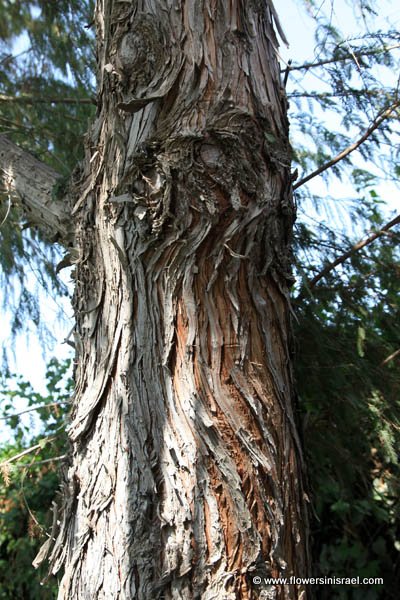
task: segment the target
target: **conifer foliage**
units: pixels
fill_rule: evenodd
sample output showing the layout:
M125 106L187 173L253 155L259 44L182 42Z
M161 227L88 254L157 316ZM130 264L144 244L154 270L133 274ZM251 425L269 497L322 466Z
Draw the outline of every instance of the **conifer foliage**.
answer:
M295 345L294 361L298 396L298 415L308 467L314 570L316 575L384 577L384 587L352 589L320 587L318 598L395 598L400 585L400 541L399 518L400 471L399 460L400 431L399 370L400 351L399 288L400 264L398 215L389 214L376 188L383 176L396 183L400 175L398 149L400 102L398 91L400 37L397 31L375 31L371 25L377 6L362 1L356 8L364 20L365 32L350 40L333 26L330 13L316 10L313 2L305 3L316 19L316 55L304 64L281 65L289 100L293 151L294 187L298 210L293 247L296 282L293 286ZM0 132L59 172L61 189L82 158L82 139L95 108L93 66L92 1L61 0L57 2L5 0L0 5ZM50 506L56 487L55 472L44 461L64 452L59 442L41 446L36 459L43 463L24 479L24 494L29 500L25 505L14 482L15 474L3 469L0 546L0 599L52 597L52 591L37 593L36 575L26 566L31 557L29 531L34 527L25 506L37 516L43 527L51 528ZM14 322L16 331L28 317L39 324L41 317L37 301L26 285L27 264L39 269L42 285L63 292L56 276L57 250L37 233L25 229L23 216L3 181L0 198L0 256L3 286L15 291ZM332 191L337 180L352 182L352 198L340 199L333 193L317 192L307 183L323 177ZM3 463L29 445L17 421L10 421L15 431L15 444L1 449ZM4 564L12 558L22 584L13 589ZM53 437L54 421L44 420L48 435ZM42 400L25 391L26 396L42 405Z
M60 175L60 182L53 194L62 193L71 173L82 157L82 139L94 110L94 54L92 28L93 2L66 1L48 2L6 0L0 4L0 133L55 169ZM37 326L40 322L39 291L32 281L37 280L42 288L65 294L66 290L55 275L56 266L61 258L59 248L43 240L39 232L30 229L10 192L6 178L2 178L0 189L0 259L1 266L0 281L5 293L2 300L12 313L12 329L15 333L31 318Z

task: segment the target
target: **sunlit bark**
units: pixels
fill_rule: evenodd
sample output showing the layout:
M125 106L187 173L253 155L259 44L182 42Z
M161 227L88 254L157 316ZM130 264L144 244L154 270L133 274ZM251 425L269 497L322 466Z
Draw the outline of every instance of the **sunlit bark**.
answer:
M50 167L44 164L33 156L19 147L3 135L0 135L0 180L3 190L8 195L12 203L21 206L30 225L39 227L44 235L51 240L56 240L67 246L71 240L71 228L69 203L67 198L57 199L54 193L54 188L60 179L60 175Z
M300 451L293 415L288 284L290 280L290 240L294 214L291 189L286 100L281 87L270 3L254 1L170 0L130 2L99 0L96 11L98 50L98 112L86 142L86 174L72 216L76 224L75 247L80 251L75 273L76 355L76 391L69 432L72 445L71 462L65 477L60 528L50 559L53 572L65 567L58 599L201 599L305 598L299 586L278 586L275 590L253 584L253 577L307 575L306 519Z

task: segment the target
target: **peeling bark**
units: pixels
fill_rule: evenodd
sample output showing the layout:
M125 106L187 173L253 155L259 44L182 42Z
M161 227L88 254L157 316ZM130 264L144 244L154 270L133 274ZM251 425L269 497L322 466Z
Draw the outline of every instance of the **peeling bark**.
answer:
M73 210L79 259L76 268L76 390L69 431L72 448L70 465L65 475L60 528L50 555L52 572L65 568L58 599L210 599L306 598L302 586L256 587L251 577L308 575L307 518L303 489L301 451L294 422L288 284L291 280L290 236L295 213L292 201L286 101L280 78L271 5L252 0L169 0L130 2L98 0L96 11L98 47L98 114L87 139L85 183Z
M54 198L53 189L59 180L61 176L50 167L38 160L33 156L19 147L4 136L0 134L0 178L5 188L16 200L21 205L30 225L39 227L45 236L52 241L57 241L66 245L71 241L70 209L67 198L59 199Z

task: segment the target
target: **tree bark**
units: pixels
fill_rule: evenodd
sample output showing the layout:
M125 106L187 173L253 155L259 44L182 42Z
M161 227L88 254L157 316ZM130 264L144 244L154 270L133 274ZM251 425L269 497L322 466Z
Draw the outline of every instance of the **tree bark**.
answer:
M60 175L50 167L46 165L2 135L0 135L0 180L10 196L22 207L25 215L28 219L31 226L37 226L48 239L55 240L66 245L71 241L71 230L70 209L67 197L60 199L55 198L53 192L54 186L60 181Z
M96 11L98 49L98 114L87 139L85 184L72 212L76 224L75 243L79 251L74 302L76 317L76 391L70 425L71 463L65 476L60 527L50 558L53 573L65 566L58 599L200 599L306 598L303 585L255 585L253 577L308 575L307 524L301 454L294 420L289 299L291 230L295 215L292 201L286 99L281 87L272 4L249 0L170 0L129 2L98 0Z

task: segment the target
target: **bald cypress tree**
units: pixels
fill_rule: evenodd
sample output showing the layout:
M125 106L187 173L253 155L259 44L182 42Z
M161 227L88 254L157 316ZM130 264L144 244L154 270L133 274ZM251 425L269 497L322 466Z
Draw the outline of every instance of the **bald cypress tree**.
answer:
M303 463L294 414L290 309L292 227L295 216L292 188L304 211L303 185L321 173L350 173L359 193L370 186L374 176L348 161L357 148L365 158L392 140L399 103L396 88L383 87L374 78L374 66L394 65L396 33L376 33L345 44L330 23L319 17L319 60L278 68L278 36L284 39L272 3L163 3L97 2L94 21L92 4L66 0L56 5L40 1L25 2L21 10L0 8L2 39L8 41L25 29L32 46L16 58L1 46L1 120L0 159L3 187L0 238L4 282L17 275L22 293L15 312L15 329L22 325L27 311L39 322L38 299L24 288L26 259L36 262L42 283L56 282L55 271L73 265L75 323L75 393L68 427L70 450L52 530L35 563L47 558L61 581L59 598L301 598L306 593L302 586L266 585L268 576L303 577L309 573ZM394 460L397 339L395 285L390 277L399 256L390 244L398 217L385 224L372 196L355 202L353 218L374 228L360 240L338 235L334 222L312 229L300 221L296 240L298 283L295 287L298 341L297 376L315 508L320 520L314 528L314 571L321 575L358 571L395 580L390 562L395 553L395 512L392 497L399 479ZM348 132L334 134L318 119L309 119L310 103L341 110ZM287 97L291 98L291 121L303 134L293 160L304 172L297 180L290 168L292 153L288 142ZM331 91L319 92L297 82L298 73L321 72ZM356 89L352 73L368 69L368 88ZM65 249L57 268L52 261L56 247ZM301 144L305 135L311 137L316 152ZM96 57L97 91L91 72ZM78 143L91 118L84 144Z
M274 575L307 573L307 523L302 480L301 454L292 407L291 337L288 285L291 281L290 239L294 215L292 198L286 102L276 55L279 24L272 4L241 2L209 4L190 1L134 4L98 1L95 13L97 56L97 112L85 142L85 159L66 196L51 200L55 174L19 156L6 140L2 142L12 180L33 223L48 230L67 247L74 265L75 296L76 387L69 431L71 458L65 476L59 528L50 556L52 572L65 568L58 598L249 598L259 594L252 582L253 574ZM280 586L278 597L299 598L301 589L296 586Z

